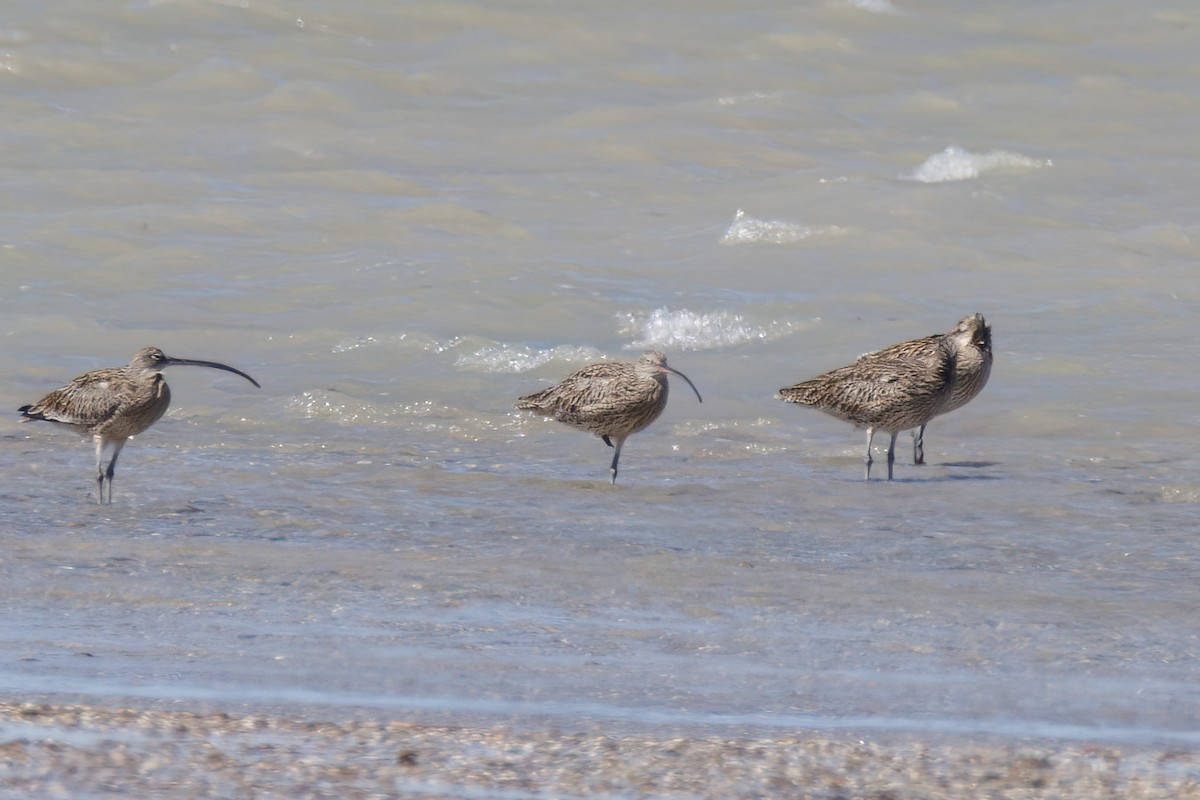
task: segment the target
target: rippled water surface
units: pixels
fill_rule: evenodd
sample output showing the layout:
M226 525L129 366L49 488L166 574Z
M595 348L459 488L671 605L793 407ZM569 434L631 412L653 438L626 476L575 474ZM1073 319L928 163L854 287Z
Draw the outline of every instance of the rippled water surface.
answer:
M0 134L3 405L13 412L0 440L0 578L6 597L0 692L341 705L448 715L485 713L657 723L909 730L1194 741L1200 697L1197 363L1200 30L1190 3L1040 2L592 3L152 2L19 4L0 27ZM971 405L929 426L926 467L915 467L904 435L893 482L861 480L862 432L808 409L780 404L774 391L884 345L944 330L976 310L992 323L997 355L990 385ZM145 345L248 370L262 390L223 372L171 368L172 411L123 451L112 507L94 506L92 446L69 431L17 424L15 410L87 369L120 364ZM512 409L513 400L599 358L632 358L648 346L663 349L705 396L702 404L677 380L665 415L626 444L618 486L606 483L610 451L596 438Z

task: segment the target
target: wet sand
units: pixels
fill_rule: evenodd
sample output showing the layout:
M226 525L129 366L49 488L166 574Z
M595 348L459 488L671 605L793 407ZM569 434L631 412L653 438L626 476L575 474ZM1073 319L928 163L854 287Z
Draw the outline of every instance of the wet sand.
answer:
M797 798L885 800L956 798L1123 798L1200 798L1200 754L1104 745L1037 743L924 742L913 736L885 740L798 733L764 738L710 735L616 734L582 725L578 731L497 725L463 726L341 718L333 711L299 708L284 712L235 714L154 708L118 708L0 702L0 795L33 798L125 797L152 798L461 798Z

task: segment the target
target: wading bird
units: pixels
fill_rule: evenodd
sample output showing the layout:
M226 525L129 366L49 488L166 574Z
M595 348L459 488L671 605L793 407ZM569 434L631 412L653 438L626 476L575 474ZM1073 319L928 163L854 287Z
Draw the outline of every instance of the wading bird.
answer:
M537 412L578 429L596 434L615 451L610 467L612 483L616 482L621 451L627 437L648 427L664 410L668 396L667 373L673 373L687 382L702 403L702 398L693 383L682 373L668 366L665 354L655 351L647 351L634 362L600 362L580 369L555 386L520 398L515 408Z
M939 416L960 408L976 397L987 383L993 363L991 328L982 315L976 312L960 320L956 328L948 333L927 337L921 342L940 338L952 343L956 351L956 365L954 383L951 395L938 413ZM923 440L926 424L922 424L914 434L914 464L924 464L924 453Z
M143 432L164 415L170 403L170 390L160 371L167 367L185 365L206 367L232 372L259 386L251 376L230 366L214 362L170 357L157 348L149 347L138 351L128 365L91 371L79 376L63 387L51 392L35 403L20 407L21 422L42 420L66 425L81 433L92 436L95 442L98 497L99 504L111 503L113 478L117 459L128 438Z
M923 426L941 411L952 395L956 363L956 348L954 342L944 339L906 342L862 355L853 363L779 391L778 396L786 402L808 405L867 430L865 479L869 480L872 458L872 440L877 429L891 434L887 456L888 480L893 478L894 446L899 432Z

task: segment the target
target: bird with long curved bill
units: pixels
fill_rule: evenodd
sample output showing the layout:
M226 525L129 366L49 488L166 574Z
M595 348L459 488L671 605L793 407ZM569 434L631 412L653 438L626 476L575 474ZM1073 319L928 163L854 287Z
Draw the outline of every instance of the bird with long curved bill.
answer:
M515 408L536 412L578 429L596 434L615 451L610 467L611 481L615 485L621 451L627 437L646 428L663 412L668 398L668 373L678 376L688 384L702 403L699 391L687 376L669 366L663 353L651 350L646 352L634 362L600 362L585 367L570 375L557 385L520 398Z
M941 412L952 394L956 367L957 349L953 338L936 338L906 342L862 355L855 362L794 385L780 389L777 396L786 402L806 405L866 429L865 481L870 479L873 439L877 430L891 434L887 454L887 479L892 481L896 439L900 431L918 428L923 431L927 423Z
M158 348L148 347L137 352L128 365L91 371L77 377L65 386L51 392L38 401L20 408L21 422L47 421L67 426L95 439L98 503L107 504L112 502L112 482L118 457L128 438L146 430L162 417L169 407L171 394L160 371L170 366L199 366L231 372L244 378L260 389L257 381L245 372L218 362L170 357Z

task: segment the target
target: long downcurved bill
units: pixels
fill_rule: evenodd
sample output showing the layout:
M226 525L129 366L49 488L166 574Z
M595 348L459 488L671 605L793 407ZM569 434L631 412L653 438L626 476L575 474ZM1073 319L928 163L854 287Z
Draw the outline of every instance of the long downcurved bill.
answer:
M205 367L210 368L227 371L238 375L244 378L253 384L256 388L262 388L256 380L246 373L227 365L215 362L170 357L168 356L164 366L185 365Z
M660 368L664 371L672 373L682 378L692 388L698 399L702 403L702 398L698 390L689 378L681 372L665 365Z

